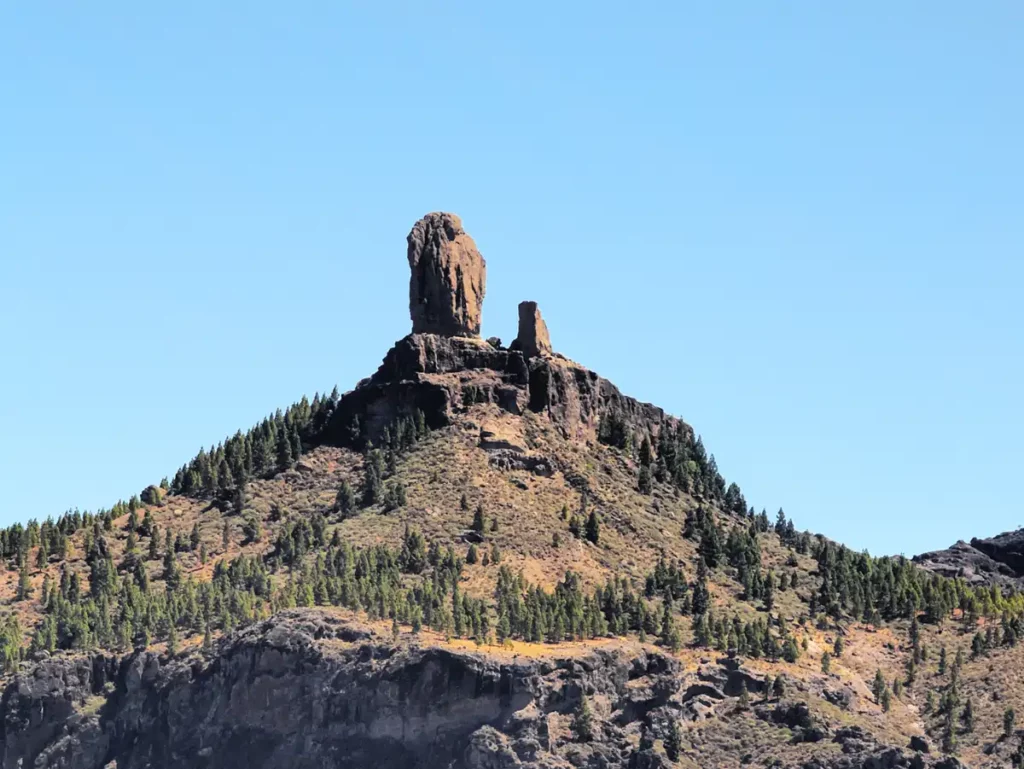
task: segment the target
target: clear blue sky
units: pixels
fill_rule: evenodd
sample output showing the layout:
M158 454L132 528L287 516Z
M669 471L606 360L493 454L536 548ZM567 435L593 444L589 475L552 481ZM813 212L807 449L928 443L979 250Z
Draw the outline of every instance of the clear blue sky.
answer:
M1021 507L1024 241L1024 5L1018 2L814 2L681 4L537 3L278 3L6 3L0 15L0 523L112 504L176 469L199 449L316 389L351 388L409 328L404 236L419 215L438 209L458 212L489 261L484 335L514 336L517 302L539 300L557 349L612 379L625 391L687 418L757 508L783 506L799 525L876 553L916 552L1024 525Z

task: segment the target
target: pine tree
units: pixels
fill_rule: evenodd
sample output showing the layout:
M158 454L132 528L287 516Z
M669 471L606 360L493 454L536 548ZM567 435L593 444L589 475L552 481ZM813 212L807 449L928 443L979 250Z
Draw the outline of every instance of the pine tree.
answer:
M586 695L582 695L572 722L572 729L576 737L579 742L590 742L594 737L592 712Z
M872 687L872 691L875 698L876 703L880 705L883 692L885 691L887 687L886 682L881 670L877 669Z
M136 561L134 573L135 580L140 590L144 593L148 593L150 584L148 572L142 561Z
M32 589L27 560L23 556L19 576L19 580L16 595L16 601L25 601L32 595Z
M282 424L278 429L276 449L276 456L277 470L280 472L291 468L292 466L294 457L291 443L286 426Z
M248 515L243 523L242 528L243 535L247 543L256 543L260 541L262 536L262 527L259 518L254 515Z
M827 651L822 654L821 661L821 669L824 674L830 674L831 659L831 655Z
M698 563L696 583L695 584L691 604L691 610L694 615L704 615L710 607L710 596L707 584L707 566L702 557Z
M176 554L172 547L165 550L163 566L164 566L163 577L169 590L174 590L180 585L181 579L181 569Z
M1013 735L1015 727L1015 712L1013 708L1008 708L1004 711L1003 720L1003 735L1005 738L1009 738Z
M596 510L591 510L586 525L586 539L596 545L599 543L600 533L600 525L598 516Z
M355 496L351 487L347 480L343 479L335 500L335 511L344 515L351 513L355 506Z
M664 740L664 747L666 755L671 762L677 762L681 754L682 748L682 735L677 720L673 719L670 722L668 732Z
M638 489L640 493L647 495L651 494L653 489L653 482L651 470L649 466L644 465L639 468L637 483Z
M892 694L889 688L887 686L882 690L880 702L883 712L889 712L891 708Z
M964 726L965 733L970 733L974 731L975 719L973 705L971 698L967 698L961 716Z
M773 572L769 571L764 582L762 598L764 605L766 611L770 613L774 607L774 585L775 581Z
M750 698L748 689L745 681L741 681L741 683L738 706L740 710L748 710L750 705Z
M41 570L45 568L48 560L48 554L45 541L41 541L36 552L36 569Z
M406 493L404 485L400 481L396 480L388 484L384 497L384 506L385 512L389 512L404 507L407 501Z
M646 467L650 467L653 457L652 446L649 437L645 435L639 449L639 460L642 466Z
M972 639L972 644L971 659L977 659L985 650L985 642L984 638L980 632L977 632Z
M244 512L246 505L246 483L241 483L236 488L232 500L232 510L236 515L240 515Z
M383 473L381 452L376 449L372 449L367 452L364 462L364 473L362 493L362 501L364 506L371 506L380 502L383 491L382 473Z
M800 658L800 648L795 639L791 636L787 636L783 645L783 659L790 664L794 663Z
M666 599L663 605L663 610L661 623L660 640L661 644L672 651L677 652L681 646L681 639L680 634L675 624L671 600Z
M845 647L842 635L837 634L836 637L833 648L833 656L837 659L841 657Z
M472 530L479 533L483 533L486 527L486 523L482 504L478 504L475 511L471 526Z
M956 752L957 746L957 740L955 730L955 708L951 708L946 713L942 737L942 752L950 755Z

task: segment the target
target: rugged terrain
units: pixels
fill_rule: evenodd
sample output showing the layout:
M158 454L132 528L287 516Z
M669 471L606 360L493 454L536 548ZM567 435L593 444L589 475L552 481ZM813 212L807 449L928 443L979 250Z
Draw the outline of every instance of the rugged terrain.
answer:
M716 655L667 654L644 645L616 643L569 644L550 650L475 651L427 636L403 645L367 626L324 610L289 610L226 638L211 655L190 654L174 659L144 650L121 658L102 654L44 661L9 687L4 697L3 766L17 766L21 757L32 756L36 766L148 766L382 767L669 766L662 747L672 722L684 721L689 729L679 766L770 764L786 755L799 755L804 766L921 766L923 759L912 751L883 747L870 732L835 717L857 694L843 681L790 679L786 696L766 691L764 670ZM592 704L594 737L583 743L574 738L574 715L583 696ZM928 761L928 765L953 766L956 762Z
M1023 712L1019 546L1013 537L979 541L910 561L870 558L795 528L784 514L755 513L736 484L727 484L691 426L654 406L631 399L599 375L557 353L535 302L520 304L518 334L510 345L478 338L487 266L457 216L432 213L416 224L407 239L413 333L394 344L377 372L349 392L306 399L187 462L173 477L103 511L69 514L0 531L0 767L354 766L413 767L842 767L1009 766L1022 742L1006 712Z
M914 561L923 567L944 576L961 577L974 584L994 584L1019 587L1024 583L1024 528L985 539L974 538L968 543L961 541L944 550L931 552L915 556Z

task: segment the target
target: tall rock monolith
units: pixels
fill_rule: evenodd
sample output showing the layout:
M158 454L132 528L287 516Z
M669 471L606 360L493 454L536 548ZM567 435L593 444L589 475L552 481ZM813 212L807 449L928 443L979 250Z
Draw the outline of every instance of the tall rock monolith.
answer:
M465 231L458 215L436 211L426 215L414 225L407 238L408 248L407 254L411 271L410 286L410 311L414 332L453 336L479 337L483 302L486 286L486 263L473 240Z

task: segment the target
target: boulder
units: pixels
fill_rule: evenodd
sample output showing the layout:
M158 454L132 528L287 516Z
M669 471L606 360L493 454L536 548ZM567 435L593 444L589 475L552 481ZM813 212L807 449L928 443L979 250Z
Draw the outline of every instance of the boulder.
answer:
M473 337L479 337L486 280L486 265L472 238L463 230L461 220L455 214L435 212L426 215L414 225L407 238L407 255L411 271L410 286L410 310L414 334L418 333Z
M547 326L542 318L536 302L526 301L519 304L519 318L518 335L513 347L522 351L524 358L528 359L539 356L546 356L552 354L552 347Z

